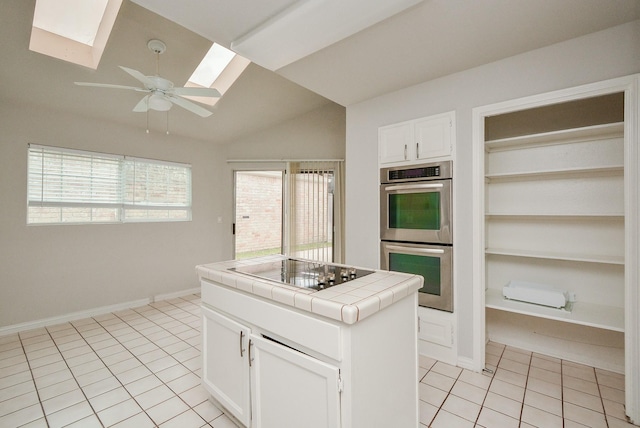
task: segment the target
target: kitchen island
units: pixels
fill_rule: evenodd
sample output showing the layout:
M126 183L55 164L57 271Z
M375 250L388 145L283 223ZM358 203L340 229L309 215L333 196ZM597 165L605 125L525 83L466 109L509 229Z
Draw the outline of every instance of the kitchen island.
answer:
M343 282L334 286L319 271L296 273L296 281L284 282L263 277L255 268L269 265L282 266L283 280L291 259L279 255L196 266L202 289L203 336L202 349L203 360L202 383L211 395L241 426L267 428L305 427L310 428L418 428L418 410L417 291L422 285L422 277L395 272L358 270L332 265L345 277ZM325 280L326 287L308 283L309 278Z

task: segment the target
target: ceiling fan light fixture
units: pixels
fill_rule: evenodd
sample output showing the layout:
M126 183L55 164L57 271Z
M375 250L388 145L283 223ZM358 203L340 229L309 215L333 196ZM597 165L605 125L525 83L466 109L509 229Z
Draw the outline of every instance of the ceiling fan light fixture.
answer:
M134 112L146 112L150 109L163 112L168 112L174 103L184 109L202 117L206 117L211 116L212 112L186 99L187 96L196 97L220 97L221 93L217 89L200 87L180 87L176 88L171 81L160 77L159 72L154 76L146 76L142 73L134 69L129 68L122 66L118 66L125 72L140 82L144 84L144 87L138 87L119 85L84 82L73 82L77 85L132 90L149 94L144 97L138 102L133 109ZM163 42L154 39L148 42L149 49L156 53L157 57L163 52L166 47Z
M148 108L158 111L167 111L171 108L172 104L170 100L169 100L164 96L160 94L151 94L148 99Z

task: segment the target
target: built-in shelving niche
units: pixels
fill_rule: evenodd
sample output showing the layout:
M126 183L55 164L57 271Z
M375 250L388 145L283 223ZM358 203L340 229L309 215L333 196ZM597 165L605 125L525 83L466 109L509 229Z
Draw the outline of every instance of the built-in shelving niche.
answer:
M489 339L619 372L624 372L624 235L624 93L616 93L492 116L485 118L485 294L487 335ZM555 286L575 293L576 300L570 311L503 299L502 289L511 279Z

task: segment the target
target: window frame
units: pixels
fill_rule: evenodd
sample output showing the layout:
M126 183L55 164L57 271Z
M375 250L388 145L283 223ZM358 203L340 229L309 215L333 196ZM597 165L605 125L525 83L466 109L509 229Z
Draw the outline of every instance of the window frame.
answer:
M141 223L166 222L183 222L192 220L192 164L183 163L43 145L29 144L27 154L26 219L27 226ZM59 219L52 221L44 220L32 212L31 207L49 207L58 210ZM47 172L44 163L46 157L59 157L60 164ZM74 221L71 214L64 212L65 208L72 210L76 208L85 209L79 216L86 219ZM78 168L79 174L64 173L65 162L76 162L74 166ZM94 163L99 164L105 163L107 169L112 168L104 175L99 175L93 168ZM146 169L148 174L141 181L136 174L136 167ZM53 177L58 181L57 186L46 185L46 177ZM94 216L98 209L115 210L110 213ZM141 193L153 193L153 198L137 199ZM155 211L165 213L156 217L148 215ZM179 216L171 216L171 211L179 211ZM40 165L33 165L34 160L40 161ZM74 192L73 187L82 189ZM98 183L94 189L94 181Z

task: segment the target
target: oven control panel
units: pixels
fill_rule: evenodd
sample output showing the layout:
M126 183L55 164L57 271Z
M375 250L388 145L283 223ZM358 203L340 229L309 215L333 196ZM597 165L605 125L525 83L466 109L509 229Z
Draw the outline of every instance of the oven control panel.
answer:
M381 169L381 183L389 183L411 181L429 180L436 179L452 179L452 161L445 161L443 162L415 165L410 167L393 167Z

